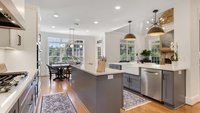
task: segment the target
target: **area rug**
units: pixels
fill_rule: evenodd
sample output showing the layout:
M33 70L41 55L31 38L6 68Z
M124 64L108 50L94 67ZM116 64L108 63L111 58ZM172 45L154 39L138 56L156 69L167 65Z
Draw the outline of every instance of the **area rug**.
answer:
M43 96L42 95L41 105L41 109L40 113L77 113L77 112L74 107L70 99L66 93L56 93L58 94L54 94Z
M150 102L151 101L147 100L144 98L130 92L126 90L123 90L123 101L124 99L123 105L124 103L123 108L126 112L127 111L140 106L146 104Z

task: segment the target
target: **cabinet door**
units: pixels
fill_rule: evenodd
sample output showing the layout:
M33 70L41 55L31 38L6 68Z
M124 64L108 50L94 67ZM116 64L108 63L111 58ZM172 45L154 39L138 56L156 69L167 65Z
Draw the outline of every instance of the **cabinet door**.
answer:
M128 74L124 73L123 76L123 86L127 88L130 88L130 79Z
M11 47L17 49L23 49L24 43L23 44L24 40L24 31L20 30L10 30L10 35Z
M18 106L19 105L18 102L19 101L17 101L14 106L13 106L9 112L10 113L19 113Z
M173 98L174 98L173 96L173 92L174 88L173 90L174 82L174 74L173 76L174 73L170 71L163 71L163 101L168 104L173 105L174 103Z
M140 79L141 81L140 76L136 75L130 75L130 89L134 90L135 91L140 92L141 88L141 84Z
M10 38L9 30L7 29L0 29L1 39L0 43L0 47L10 47L10 41L9 36Z

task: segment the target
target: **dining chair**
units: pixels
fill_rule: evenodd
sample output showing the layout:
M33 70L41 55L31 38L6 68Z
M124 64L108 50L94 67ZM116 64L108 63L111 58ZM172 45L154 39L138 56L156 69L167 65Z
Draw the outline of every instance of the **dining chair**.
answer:
M53 74L56 76L60 75L59 74L58 70L47 64L46 64L49 70L50 80L51 83L51 80Z
M71 71L71 66L70 65L68 66L64 69L64 74L65 74L67 79L70 79Z

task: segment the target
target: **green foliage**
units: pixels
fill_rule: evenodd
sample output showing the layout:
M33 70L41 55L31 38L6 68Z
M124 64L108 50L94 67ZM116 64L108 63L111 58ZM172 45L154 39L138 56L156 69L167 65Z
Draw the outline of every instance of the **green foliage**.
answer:
M142 51L143 52L139 54L141 55L145 58L143 59L147 59L148 61L150 54L151 56L151 51L146 49Z
M176 52L171 56L170 60L173 61L178 61L178 54Z

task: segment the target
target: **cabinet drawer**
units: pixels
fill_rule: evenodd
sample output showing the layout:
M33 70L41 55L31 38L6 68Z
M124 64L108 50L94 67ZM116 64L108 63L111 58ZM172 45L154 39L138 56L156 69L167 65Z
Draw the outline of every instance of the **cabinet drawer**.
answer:
M134 76L136 75L130 75L130 89L134 90L138 92L141 92L141 81L140 76L136 76L138 75Z
M19 105L22 105L18 107L21 109L20 110L20 113L27 113L31 112L32 107L34 107L34 87L31 87L30 90L30 92L29 92L27 97L26 98L24 103Z
M33 100L33 93L35 89L34 88L33 82L31 82L27 87L19 99L19 112L22 113L28 113L28 110L26 109L30 109L26 107L29 107Z

